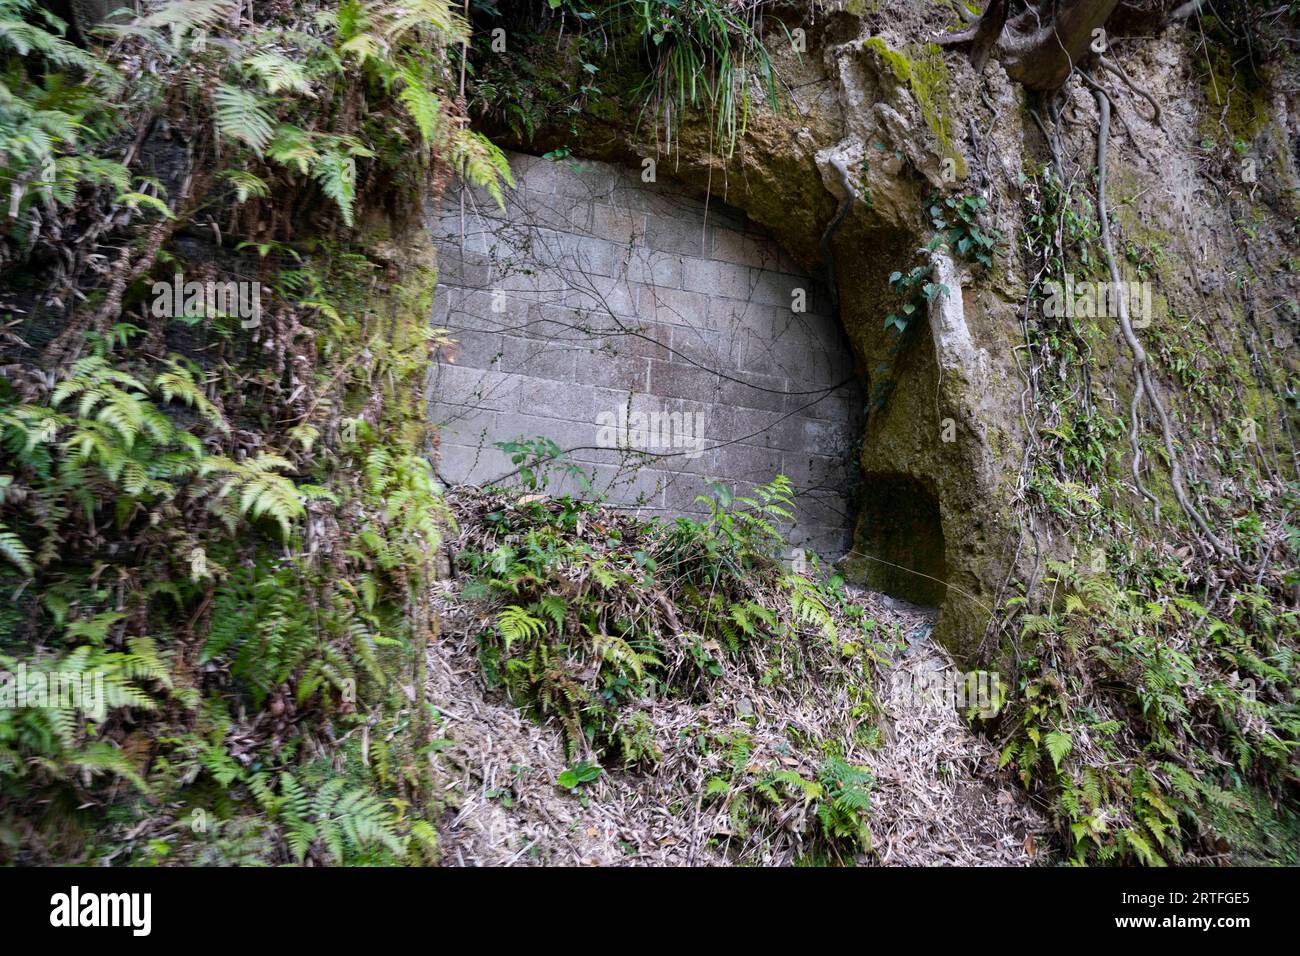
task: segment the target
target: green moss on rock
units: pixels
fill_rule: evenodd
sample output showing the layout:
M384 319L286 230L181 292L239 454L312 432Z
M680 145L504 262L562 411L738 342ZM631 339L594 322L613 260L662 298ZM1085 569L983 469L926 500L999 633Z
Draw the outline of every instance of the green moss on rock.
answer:
M955 144L951 120L947 113L949 93L949 74L940 48L934 43L910 46L908 54L894 50L880 37L871 37L864 42L864 49L873 54L888 73L901 85L907 87L917 102L927 125L939 143L942 155L955 161L958 178L965 178L968 171L966 160Z

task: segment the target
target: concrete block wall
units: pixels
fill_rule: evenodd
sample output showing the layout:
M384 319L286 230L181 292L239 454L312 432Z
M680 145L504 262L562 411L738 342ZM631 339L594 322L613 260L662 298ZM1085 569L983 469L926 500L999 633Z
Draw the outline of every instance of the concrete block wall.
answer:
M503 211L480 191L449 192L431 218L440 271L433 324L448 329L457 344L441 350L430 378L430 406L441 433L439 472L450 483L488 484L516 469L496 443L543 437L553 440L594 479L594 492L645 515L701 514L696 498L716 479L742 494L784 472L800 490L791 542L835 558L848 548L853 515L849 504L864 402L847 342L831 313L825 290L741 213L711 198L706 205L670 182L644 183L641 172L601 163L510 155L517 183ZM552 471L549 493L580 492L576 478Z

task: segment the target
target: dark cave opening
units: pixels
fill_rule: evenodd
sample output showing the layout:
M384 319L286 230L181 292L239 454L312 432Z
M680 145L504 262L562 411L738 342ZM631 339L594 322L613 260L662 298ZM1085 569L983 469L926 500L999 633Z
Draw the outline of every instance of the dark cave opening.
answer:
M898 473L868 473L863 478L863 493L855 548L866 586L919 605L937 607L943 604L946 594L947 569L945 555L945 543L937 498L912 476Z

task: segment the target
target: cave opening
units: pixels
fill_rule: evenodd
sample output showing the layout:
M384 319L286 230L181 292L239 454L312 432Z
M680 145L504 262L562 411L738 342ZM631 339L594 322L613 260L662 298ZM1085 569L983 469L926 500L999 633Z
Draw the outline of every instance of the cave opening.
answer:
M853 563L865 586L921 606L940 607L947 595L947 570L944 536L938 500L919 480L907 474L878 472L865 475Z

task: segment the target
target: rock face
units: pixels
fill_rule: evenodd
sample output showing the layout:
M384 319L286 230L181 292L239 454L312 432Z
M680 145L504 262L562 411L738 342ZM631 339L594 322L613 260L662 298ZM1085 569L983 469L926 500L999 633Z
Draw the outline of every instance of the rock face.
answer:
M74 39L85 45L90 42L92 36L91 31L105 22L114 11L127 5L111 0L57 0L49 5L56 14L65 18L71 26Z
M1034 184L1045 167L1061 171L1078 201L1095 203L1097 113L1090 88L1072 80L1054 123L1048 105L1011 80L996 59L977 77L964 57L926 44L957 19L939 4L891 3L887 13L870 4L804 21L810 49L801 57L773 38L767 44L789 87L786 109L753 111L733 157L717 157L707 120L686 121L664 170L689 188L721 198L766 227L807 270L821 270L823 232L851 191L850 211L831 239L841 321L866 390L866 419L861 445L862 489L854 549L843 565L850 577L910 600L943 605L935 636L965 663L1009 652L989 621L1011 580L1033 593L1048 559L1071 560L1088 545L1091 490L1070 480L1063 469L1030 474L1030 452L1062 433L1057 408L1036 408L1025 347L1043 317L1034 237L1044 197ZM1284 84L1225 97L1219 82L1204 91L1193 80L1195 31L1175 25L1161 37L1136 39L1106 54L1128 78L1105 74L1114 101L1107 204L1124 258L1122 280L1146 283L1153 305L1143 335L1169 406L1175 449L1199 475L1198 495L1209 498L1228 478L1213 454L1217 437L1247 419L1269 436L1258 452L1269 468L1294 473L1295 410L1277 399L1278 382L1295 377L1295 256L1297 93ZM1070 428L1095 430L1101 469L1125 482L1127 421L1134 390L1131 360L1113 318L1084 316L1074 328L1089 344L1090 396ZM926 209L935 195L983 197L982 229L1001 238L991 268L976 266L955 251L923 249L936 232ZM1159 519L1132 481L1099 505L1158 539L1160 523L1181 521L1156 451L1146 454L1150 494L1164 502ZM926 263L946 290L901 336L883 322L900 305L889 276ZM627 160L655 154L642 133L616 120L600 120L577 130L582 154ZM1224 401L1215 406L1200 400L1193 368L1224 382ZM1166 106L1155 115L1140 90ZM1064 376L1048 363L1033 374ZM1251 158L1251 183L1239 174Z

